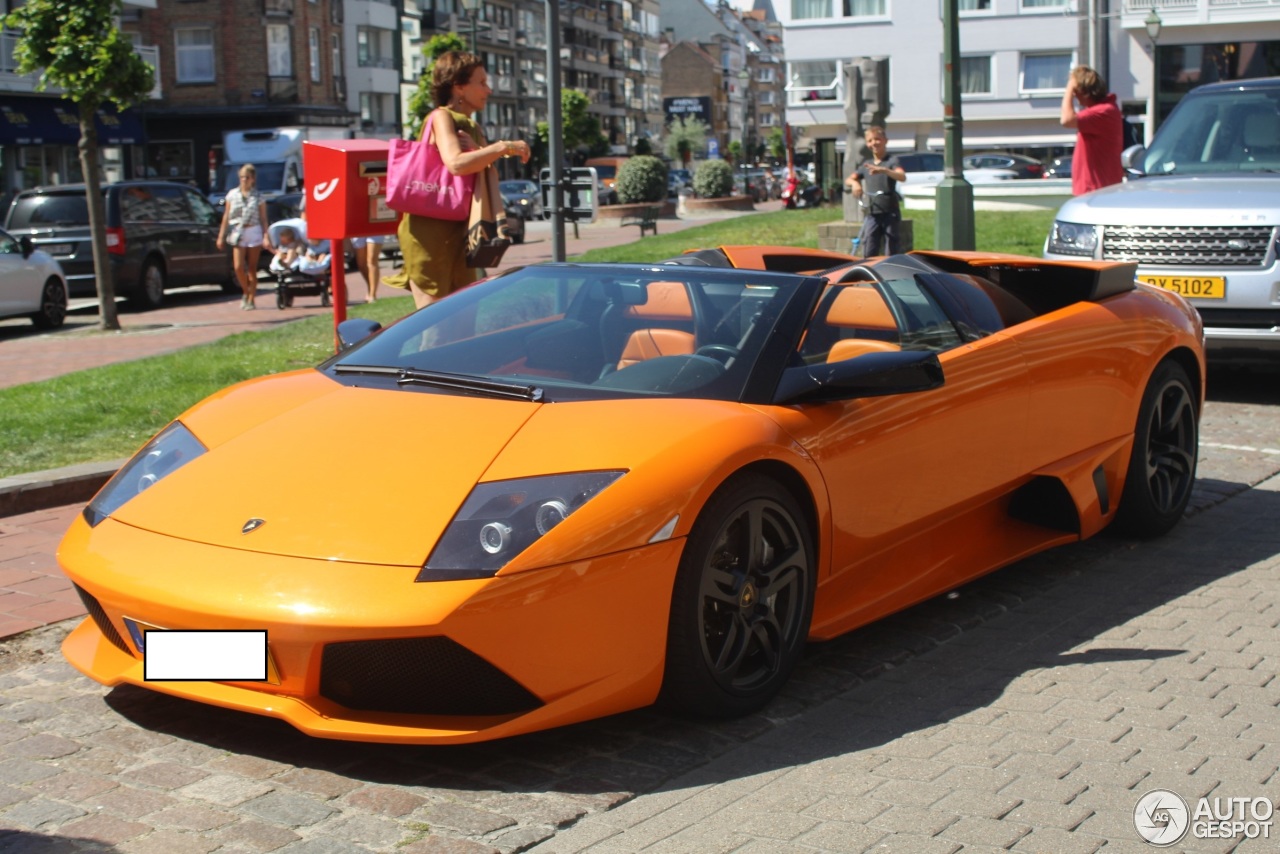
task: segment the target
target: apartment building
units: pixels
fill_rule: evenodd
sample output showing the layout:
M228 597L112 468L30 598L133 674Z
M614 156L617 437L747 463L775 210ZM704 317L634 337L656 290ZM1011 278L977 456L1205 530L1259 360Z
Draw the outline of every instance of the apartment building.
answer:
M214 190L224 131L292 126L352 127L356 117L348 107L344 37L344 0L155 0L152 5L122 17L121 29L157 49L157 73L162 95L141 108L147 139L141 162L134 173L193 182L205 191Z
M408 59L402 51L402 11L396 0L344 0L343 36L347 48L344 52L345 104L348 111L358 116L358 133L363 136L384 137L399 136L401 129L401 87L403 70ZM409 15L420 14L416 0L403 0L403 8Z
M0 30L0 194L45 184L67 183L83 180L79 157L79 111L75 104L63 98L56 87L37 92L40 73L18 75L14 55L19 36L16 31ZM146 106L117 111L112 105L106 105L97 112L96 123L104 174L109 181L141 174L146 136L142 119ZM159 48L139 35L134 40L135 50L152 66L158 62ZM124 5L123 18L128 19L156 6L156 0L131 0ZM158 77L149 102L155 104L163 95L163 86ZM0 3L0 15L6 14L20 4L11 0Z
M965 151L997 148L1044 157L1073 147L1075 135L1058 125L1059 106L1069 70L1078 63L1092 64L1105 74L1131 122L1153 126L1191 86L1211 80L1277 74L1280 4L1277 0L959 0L960 68ZM787 118L796 134L798 151L833 169L839 164L845 140L843 63L858 56L889 58L891 112L887 121L891 149L942 148L942 6L901 0L777 0L775 11L785 31ZM1154 64L1146 20L1154 8L1163 22L1157 37L1160 84L1152 87ZM1149 104L1159 104L1148 121Z

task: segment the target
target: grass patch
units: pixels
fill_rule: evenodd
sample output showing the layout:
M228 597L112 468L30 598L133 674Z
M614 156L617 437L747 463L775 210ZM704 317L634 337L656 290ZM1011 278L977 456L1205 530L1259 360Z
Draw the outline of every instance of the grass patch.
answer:
M242 333L176 353L94 368L45 381L0 389L0 477L80 463L110 460L130 455L153 434L186 409L221 388L254 377L314 366L332 352L332 320L314 316L269 330ZM817 248L817 226L840 218L839 210L819 208L736 217L574 256L574 260L610 262L652 262L680 254L688 249L720 245L773 244ZM1015 213L978 211L975 216L977 247L982 250L1039 255L1054 212ZM389 323L413 310L408 296L350 307L350 315ZM932 248L934 238L934 211L910 211L917 248Z

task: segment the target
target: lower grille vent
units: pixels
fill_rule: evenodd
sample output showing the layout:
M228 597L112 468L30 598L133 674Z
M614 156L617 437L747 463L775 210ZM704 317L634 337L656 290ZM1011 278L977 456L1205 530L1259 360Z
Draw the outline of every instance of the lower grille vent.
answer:
M75 589L86 609L100 631L111 643L122 651L132 656L133 652L126 644L109 619L97 599L78 585L73 584Z
M515 714L543 705L539 699L509 676L469 650L445 636L332 643L325 646L321 659L321 696L352 710L413 714L474 716Z

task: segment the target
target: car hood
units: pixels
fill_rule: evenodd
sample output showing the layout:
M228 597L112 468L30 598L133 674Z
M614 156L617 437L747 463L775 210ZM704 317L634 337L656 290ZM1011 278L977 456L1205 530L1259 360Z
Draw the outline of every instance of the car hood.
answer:
M1158 225L1183 226L1196 223L1220 225L1280 225L1280 176L1252 174L1248 176L1222 175L1151 177L1127 181L1069 200L1060 209L1057 219L1086 224L1117 225Z
M628 473L571 517L560 537L548 536L527 552L521 569L642 546L675 517L685 519L687 505L722 466L741 465L733 450L778 444L777 426L750 408L733 402L689 400L607 400L544 404L408 389L376 389L345 386L316 370L247 382L214 396L179 418L209 450L133 498L112 514L115 521L176 538L237 549L331 561L397 566L421 566L477 482L509 480L558 473L616 470ZM242 533L250 519L264 520L256 529Z
M316 374L326 381L318 386L304 377L290 377L239 388L205 403L181 419L210 450L157 483L112 513L116 521L181 539L245 550L320 559L399 565L420 565L450 519L505 445L539 406L534 404L408 390L390 391L347 387ZM241 532L251 518L265 523L247 534Z

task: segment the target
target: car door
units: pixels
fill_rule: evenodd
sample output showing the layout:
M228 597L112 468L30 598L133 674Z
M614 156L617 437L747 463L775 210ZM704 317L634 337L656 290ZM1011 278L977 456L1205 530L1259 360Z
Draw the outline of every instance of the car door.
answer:
M857 399L795 408L786 427L823 471L831 506L831 576L826 581L813 625L840 631L950 587L969 577L980 558L963 543L954 542L948 531L970 528L967 520L984 512L1026 472L1029 375L1017 341L1003 331L967 342L916 277L889 281L877 290L896 328L874 327L856 333L872 340L874 349L933 350L945 374L945 385L929 391ZM825 347L816 321L802 346ZM801 353L808 363L816 354Z
M217 240L221 217L210 202L198 192L189 189L184 191L191 216L191 228L199 232L200 244L200 257L193 275L197 283L225 282L232 274L230 252L218 249Z
M35 311L39 306L42 283L34 264L24 257L18 240L0 230L0 318Z
M157 183L149 187L153 200L159 241L163 246L168 274L168 285L172 287L198 283L200 266L203 255L203 243L201 229L194 223L185 188L175 184Z

